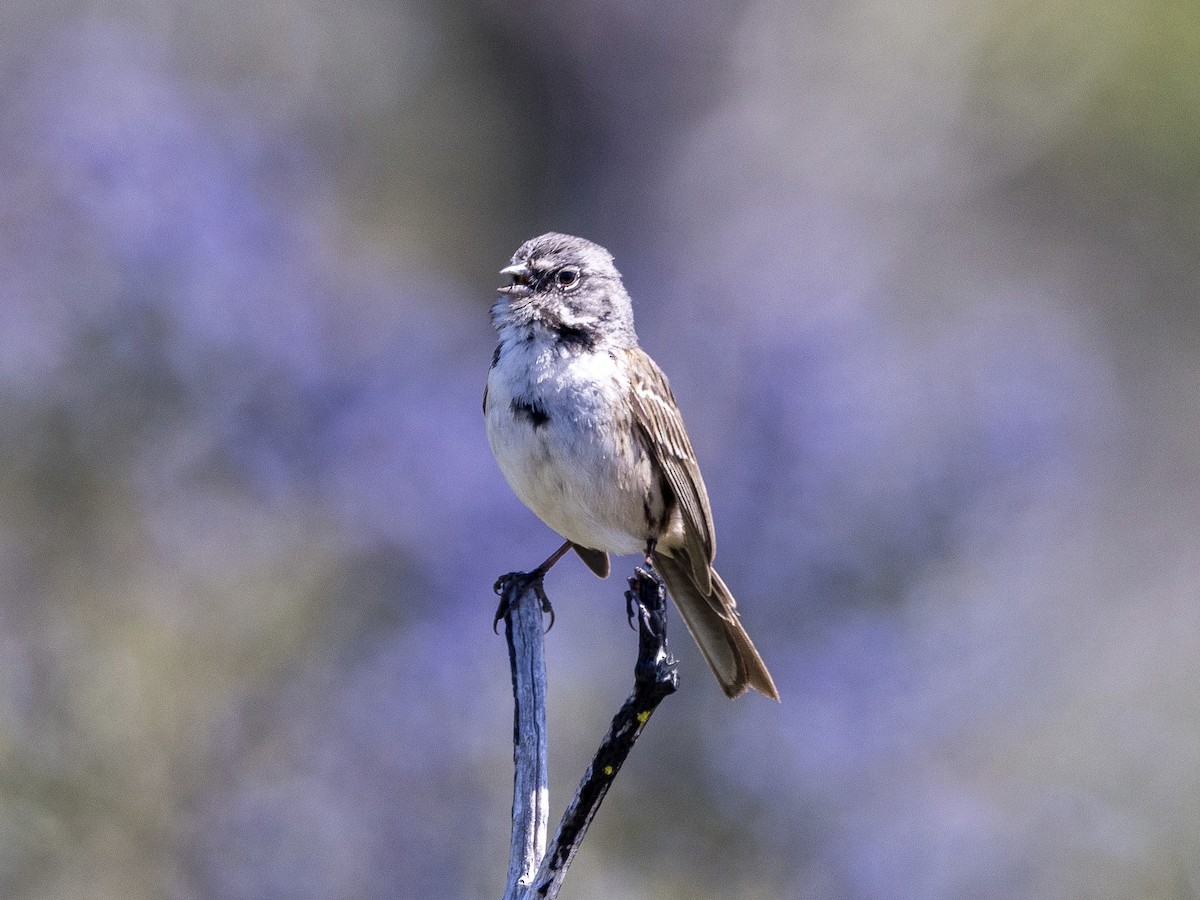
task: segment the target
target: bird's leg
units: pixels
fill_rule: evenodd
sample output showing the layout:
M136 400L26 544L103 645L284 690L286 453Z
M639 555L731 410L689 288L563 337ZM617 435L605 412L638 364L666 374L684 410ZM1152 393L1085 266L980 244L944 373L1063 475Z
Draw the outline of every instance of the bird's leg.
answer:
M653 564L653 556L657 543L657 537L649 537L646 543L644 561L649 575L657 582L661 582ZM627 621L632 630L637 630L637 626L634 621L635 617L635 604L633 592L626 592L627 606Z
M531 575L544 576L570 549L572 545L570 541L567 541L546 559L543 563L530 573Z
M645 563L647 567L653 571L653 557L657 544L657 537L651 537L647 540L645 552Z

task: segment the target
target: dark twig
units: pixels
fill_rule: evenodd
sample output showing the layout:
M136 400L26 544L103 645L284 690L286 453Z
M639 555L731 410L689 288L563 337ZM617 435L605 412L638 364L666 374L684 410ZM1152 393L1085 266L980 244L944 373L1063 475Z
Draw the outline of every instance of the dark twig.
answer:
M676 664L669 652L666 639L666 593L664 585L652 570L638 568L630 582L626 600L637 608L639 632L639 652L635 670L634 690L613 720L609 731L596 753L561 821L554 839L541 862L527 897L549 900L556 898L565 874L610 786L657 705L677 688Z
M514 693L514 790L512 840L505 900L553 900L600 804L656 706L677 687L676 661L670 656L666 639L666 588L651 567L637 568L626 593L627 605L638 617L639 646L634 689L614 720L564 815L548 853L546 849L547 804L546 691L542 615L550 607L541 582L545 572L511 573L498 580L494 589L502 596L496 619L505 619Z

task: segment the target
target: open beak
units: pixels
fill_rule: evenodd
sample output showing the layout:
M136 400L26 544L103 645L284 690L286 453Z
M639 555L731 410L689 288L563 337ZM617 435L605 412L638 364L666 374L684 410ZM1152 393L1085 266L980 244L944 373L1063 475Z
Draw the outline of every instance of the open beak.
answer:
M512 277L512 284L498 288L498 293L519 297L524 297L532 293L532 272L526 263L517 263L500 270L500 274Z

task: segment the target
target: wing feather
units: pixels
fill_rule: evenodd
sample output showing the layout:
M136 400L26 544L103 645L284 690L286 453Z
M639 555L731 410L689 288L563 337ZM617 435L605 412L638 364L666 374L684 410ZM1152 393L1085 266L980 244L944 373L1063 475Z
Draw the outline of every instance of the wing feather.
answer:
M715 555L715 535L707 493L690 440L666 376L648 354L636 347L629 350L634 419L645 448L667 480L683 519L684 542L697 584L705 594L711 590L710 565Z

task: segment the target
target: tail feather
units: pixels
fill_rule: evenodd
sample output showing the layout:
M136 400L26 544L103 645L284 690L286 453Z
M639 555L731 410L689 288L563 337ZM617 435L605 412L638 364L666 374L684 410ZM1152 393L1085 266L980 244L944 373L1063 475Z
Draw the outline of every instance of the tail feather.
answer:
M691 566L681 550L676 550L672 557L656 551L654 561L686 625L727 696L733 699L751 688L777 701L780 697L770 674L741 623L736 610L736 601L716 571L710 568L711 590L705 593L694 581Z

